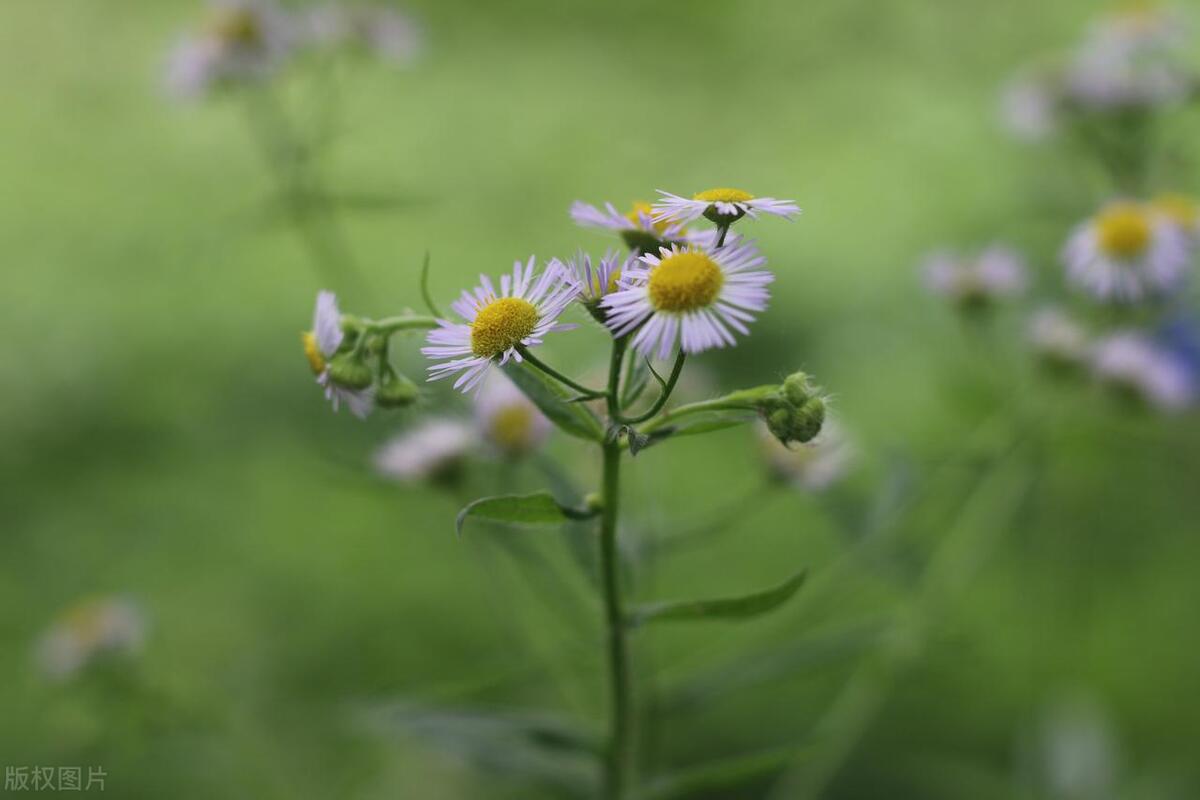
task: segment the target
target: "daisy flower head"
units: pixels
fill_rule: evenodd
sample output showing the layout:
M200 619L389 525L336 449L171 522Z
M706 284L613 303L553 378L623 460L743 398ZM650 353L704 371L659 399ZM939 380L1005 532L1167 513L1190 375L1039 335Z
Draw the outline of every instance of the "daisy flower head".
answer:
M516 459L535 451L542 445L551 432L552 424L538 408L504 374L497 374L488 378L474 398L476 426L484 441L499 455L508 459Z
M260 80L272 74L284 61L294 48L297 39L295 21L273 3L266 0L214 0L211 5L207 24L199 31L183 39L168 58L166 84L171 93L182 98L195 98L223 85Z
M1108 205L1092 218L1079 225L1070 236L1061 254L1069 280L1102 300L1130 302L1149 296L1165 294L1177 288L1186 276L1190 255L1186 234L1164 214L1157 213L1147 204L1119 200Z
M97 659L106 656L135 654L143 647L147 627L146 620L139 607L130 600L120 597L98 597L83 601L63 613L38 640L35 651L36 661L43 675L50 680L59 681L71 678Z
M728 188L716 188L698 192L690 199L661 190L657 192L662 196L653 206L654 212L653 219L657 221L673 221L686 224L703 217L717 225L726 226L748 215L755 220L760 212L791 220L802 211L793 201L764 197L757 197L740 189Z
M391 438L375 454L374 467L383 476L405 484L417 483L422 481L449 482L458 476L467 456L480 442L475 429L465 421L449 417L431 417L424 420L413 428Z
M948 252L936 253L927 258L924 267L925 283L930 291L955 303L965 309L985 308L995 300L1020 294L1026 288L1027 276L1024 261L1015 251L1001 245L993 245L972 258Z
M429 367L429 381L438 380L461 372L453 387L466 392L479 385L493 364L504 364L510 359L521 361L520 348L539 345L547 333L572 329L577 326L558 323L558 318L579 293L580 287L561 262L552 261L540 275L534 275L535 259L532 255L526 264L515 263L511 274L499 278L499 288L486 276L480 275L480 285L471 291L465 291L450 307L464 322L438 320L438 326L429 333L422 353L436 363Z
M342 316L334 292L320 291L317 297L311 329L301 335L305 355L318 383L336 412L344 403L354 415L363 418L369 415L373 407L372 374L367 366L343 351L348 339L341 325ZM335 356L340 359L335 365Z
M1121 393L1162 411L1175 412L1185 409L1195 401L1197 389L1194 377L1187 364L1174 353L1143 334L1133 331L1119 331L1100 340L1094 347L1091 361L1094 372L1101 381Z
M628 248L636 252L653 252L662 246L684 241L687 233L683 224L666 220L656 220L651 204L639 201L634 202L630 211L622 213L610 202L606 202L603 209L577 200L570 209L571 218L580 226L607 229L619 233Z
M770 272L756 268L765 265L765 260L752 241L737 239L720 248L710 249L692 245L662 248L657 255L647 253L631 264L620 280L621 289L604 297L600 303L607 311L606 323L617 337L633 333L632 346L643 355L668 358L678 339L683 352L691 354L736 344L732 331L748 336L747 323L752 322L756 313L765 310L769 296L767 286L775 278Z

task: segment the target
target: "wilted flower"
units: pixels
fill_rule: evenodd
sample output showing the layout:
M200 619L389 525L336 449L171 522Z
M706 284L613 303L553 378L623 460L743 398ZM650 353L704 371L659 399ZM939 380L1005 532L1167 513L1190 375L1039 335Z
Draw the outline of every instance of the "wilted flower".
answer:
M99 597L84 601L64 612L40 638L36 647L37 663L44 675L51 680L65 680L77 674L94 660L107 655L136 654L143 646L147 627L143 614L137 606L127 599L119 597Z
M1035 313L1031 319L1028 330L1029 343L1036 355L1045 360L1047 364L1057 367L1077 367L1086 364L1090 353L1090 340L1084 328L1058 308L1044 308Z
M259 80L272 74L286 59L295 45L297 32L292 18L268 0L215 0L211 5L208 23L199 31L182 40L171 54L168 61L166 83L172 93L185 98L197 97L223 85Z
M557 319L578 294L579 287L560 262L553 262L534 280L535 259L532 255L524 267L516 261L511 275L501 276L499 293L489 277L480 275L481 284L471 292L465 292L450 306L465 322L461 324L439 319L439 327L429 332L422 354L435 361L447 359L428 368L431 382L462 372L453 387L468 392L485 377L493 363L505 364L511 358L519 362L523 359L516 348L540 345L546 333L573 329L575 325L558 323Z
M1175 223L1146 204L1119 200L1110 204L1075 229L1066 243L1062 255L1069 279L1101 299L1120 301L1135 301L1150 295L1167 293L1177 288L1185 277L1190 255L1187 238Z
M307 35L310 41L320 46L347 47L361 50L390 63L402 66L412 63L421 53L422 36L419 28L411 18L396 9L380 6L346 5L335 4L317 7L309 10L304 19Z
M1179 411L1191 405L1195 398L1197 387L1188 365L1169 350L1143 334L1131 331L1121 331L1110 335L1097 342L1092 353L1091 363L1098 378L1107 385L1152 407L1165 411Z
M753 269L766 263L753 243L738 239L716 250L695 246L662 248L657 255L647 254L631 264L621 279L621 289L605 297L601 304L608 312L607 323L617 337L633 332L632 346L646 356L668 358L678 339L684 352L695 353L736 344L731 328L744 336L749 333L746 323L753 321L755 313L765 309L769 295L766 287L775 278L769 271Z
M929 257L924 266L924 275L927 286L932 292L966 308L986 306L995 299L1015 295L1024 290L1027 280L1025 264L1018 254L1004 246L991 246L973 258L947 252L939 252Z
M669 220L655 220L653 206L644 202L635 202L629 212L621 214L611 202L606 202L603 209L577 200L570 209L571 218L580 226L606 229L618 232L627 246L634 251L651 252L664 245L685 241L687 232L683 225Z
M497 374L485 381L475 399L475 418L477 427L484 441L492 447L498 454L507 458L519 458L539 448L551 432L552 425L540 410L505 376Z
M697 193L690 199L657 189L662 198L653 204L655 221L674 221L686 224L703 216L716 224L729 224L747 215L756 220L759 212L790 219L800 214L801 210L793 201L776 199L768 197L757 197L740 189L726 188L714 188Z
M456 474L464 459L479 443L479 437L472 425L458 419L433 417L426 419L413 428L395 436L384 444L376 454L374 460L376 469L385 476L404 483L413 483L426 480L440 480L449 478Z
M328 291L320 291L317 298L312 329L302 335L305 354L313 371L336 412L343 402L357 417L364 418L371 412L373 405L372 373L369 367L352 352L339 353L346 338L340 323L342 318L335 295Z
M822 491L843 478L853 461L854 450L839 425L827 419L818 435L806 444L785 445L762 423L756 429L762 452L773 477L807 491Z

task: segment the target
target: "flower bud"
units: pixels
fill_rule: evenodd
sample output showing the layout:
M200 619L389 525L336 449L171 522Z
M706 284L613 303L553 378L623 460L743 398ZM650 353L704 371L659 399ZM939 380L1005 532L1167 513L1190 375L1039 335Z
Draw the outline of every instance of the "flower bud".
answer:
M819 398L820 390L803 371L798 371L788 376L784 381L781 388L784 396L791 404L799 406L814 398Z
M404 375L395 372L388 366L381 377L375 393L375 401L378 406L386 408L400 408L409 406L416 401L419 393L418 386Z
M352 352L337 355L329 362L328 369L329 378L336 384L344 388L359 390L369 387L373 381L373 374L371 369L360 356Z
M759 401L758 406L771 433L784 444L809 442L819 434L825 419L825 402L819 389L804 372L796 372L786 378L777 391Z

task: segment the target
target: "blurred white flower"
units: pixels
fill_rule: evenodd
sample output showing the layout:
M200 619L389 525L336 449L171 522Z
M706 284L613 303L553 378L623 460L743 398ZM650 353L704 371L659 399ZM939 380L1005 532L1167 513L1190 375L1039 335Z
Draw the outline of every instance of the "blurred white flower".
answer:
M816 438L806 444L787 447L763 424L756 425L756 431L762 453L772 474L778 479L805 491L818 492L829 488L846 474L854 459L855 451L841 427L836 421L827 418Z
M51 680L60 681L73 677L95 660L106 655L135 654L140 651L144 643L147 627L145 619L139 608L129 600L121 597L99 597L86 600L69 609L57 618L37 642L35 652L37 664L44 676Z
M1028 340L1035 354L1055 366L1080 366L1087 363L1090 353L1090 339L1084 328L1060 309L1051 307L1041 309L1032 316L1028 329Z
M356 389L341 385L331 377L330 362L341 346L345 335L341 326L342 317L334 293L324 290L319 292L316 300L312 329L301 336L306 357L319 385L323 388L326 398L331 402L335 413L343 403L358 417L365 418L370 414L374 406L374 391L372 387Z
M297 37L295 20L269 0L214 0L210 5L208 22L198 31L182 39L169 56L166 73L166 87L172 94L187 99L199 97L218 87L234 83L258 81L273 74L293 51Z
M346 47L359 49L396 66L408 66L420 56L423 45L423 37L419 26L407 15L393 8L378 6L331 4L310 9L303 19L307 40L315 45L329 47Z
M1110 722L1095 702L1083 696L1073 696L1054 703L1043 715L1037 739L1037 772L1041 789L1053 800L1116 800L1118 787L1120 753Z
M1014 250L998 245L993 245L972 258L946 251L938 252L927 258L923 270L926 285L932 293L966 307L984 306L996 299L1017 295L1027 287L1027 276L1024 261Z
M1024 74L1010 81L1002 90L1000 102L1000 116L1005 128L1017 138L1026 141L1040 141L1053 134L1058 127L1059 99L1054 76L1043 74Z
M469 452L480 444L477 430L465 421L447 417L431 417L388 440L375 455L374 462L376 469L383 475L403 483L415 483L427 480L436 480L452 476L462 464Z
M1143 334L1133 331L1119 331L1100 340L1094 345L1091 361L1094 372L1103 383L1123 393L1130 394L1150 406L1168 412L1184 410L1194 402L1197 388L1187 365L1171 352Z
M1127 201L1118 201L1109 204L1093 217L1077 226L1070 236L1062 252L1069 280L1101 299L1116 301L1136 301L1152 295L1168 293L1178 288L1185 278L1191 255L1187 236L1170 218L1146 204Z
M1200 243L1200 207L1192 197L1181 193L1164 193L1157 196L1149 202L1152 210L1177 226L1189 239L1193 247Z
M486 379L481 390L474 398L476 425L483 440L498 454L506 458L513 459L527 455L540 447L552 431L552 424L532 402L504 374L495 374Z

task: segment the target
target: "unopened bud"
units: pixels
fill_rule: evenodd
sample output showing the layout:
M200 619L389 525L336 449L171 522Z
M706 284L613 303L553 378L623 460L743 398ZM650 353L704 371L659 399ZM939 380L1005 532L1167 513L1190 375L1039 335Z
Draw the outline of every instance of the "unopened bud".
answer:
M798 371L788 376L784 381L781 388L784 396L790 403L797 406L802 405L811 399L820 396L820 389L814 384L806 373Z
M359 390L369 387L373 381L373 374L371 368L358 356L354 352L336 355L329 363L328 370L329 378L336 384L344 388Z
M602 496L598 492L587 493L584 499L584 504L587 509L591 511L601 511L604 505Z
M374 395L376 404L381 407L390 408L399 408L408 406L415 402L419 393L418 386L406 376L399 374L388 368L381 378Z

